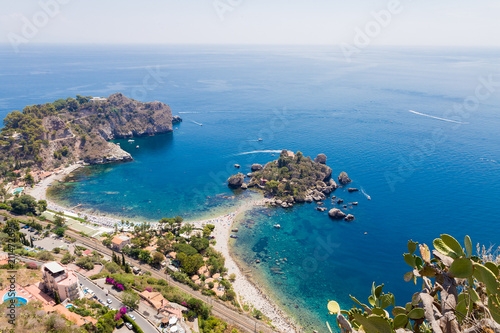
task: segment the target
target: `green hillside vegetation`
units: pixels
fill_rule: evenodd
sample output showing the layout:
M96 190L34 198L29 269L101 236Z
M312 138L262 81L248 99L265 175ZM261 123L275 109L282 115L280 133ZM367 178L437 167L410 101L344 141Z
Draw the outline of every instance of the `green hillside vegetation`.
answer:
M118 93L103 101L91 101L91 96L86 97L78 95L74 98L59 99L51 103L26 106L22 111L13 111L6 116L3 122L4 126L0 132L0 176L4 176L11 171L31 166L53 168L65 163L74 161L78 158L90 159L103 154L103 148L108 140L121 137L131 137L135 135L151 135L171 131L173 122L182 121L177 117L172 117L170 108L165 104L158 102L141 103ZM51 145L50 154L42 153Z
M329 313L337 316L337 323L342 332L377 332L384 333L423 332L427 333L492 332L500 332L500 256L484 249L476 255L472 255L472 243L469 236L465 236L463 249L459 242L450 235L443 234L434 240L432 253L426 244L419 245L412 241L408 241L408 252L403 255L405 261L412 269L403 276L406 282L412 281L416 284L421 278L423 287L421 291L414 294L411 300L403 306L397 306L393 293L383 293L383 284L378 286L373 283L367 305L350 295L356 305L348 311L341 310L337 302L331 300L328 305ZM333 331L327 322L328 330ZM416 254L417 248L420 255Z
M249 187L261 185L267 195L286 200L293 198L296 202L303 202L307 194L308 190L326 186L324 182L330 178L332 171L329 167L324 164L314 162L310 157L306 157L299 151L292 157L288 154L287 150L283 150L278 160L267 163L262 170L253 172ZM262 184L265 179L265 185Z

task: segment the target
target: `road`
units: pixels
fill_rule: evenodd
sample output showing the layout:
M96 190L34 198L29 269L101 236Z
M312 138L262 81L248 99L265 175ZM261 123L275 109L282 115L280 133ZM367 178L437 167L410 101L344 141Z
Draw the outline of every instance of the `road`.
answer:
M80 282L84 288L87 288L93 291L97 297L107 305L108 303L105 301L108 299L112 300L111 307L117 310L124 306L119 299L110 294L106 296L105 291L95 284L90 280L81 274L77 273ZM145 333L158 333L158 331L152 324L139 314L135 312L129 312L129 314L133 314L135 318L135 321L141 328Z
M149 271L155 278L167 280L169 284L178 288L192 297L199 299L212 306L212 314L228 323L237 327L244 332L254 333L258 332L267 333L276 332L272 328L265 323L254 318L231 309L226 305L211 297L207 297L185 285L175 281L167 275L155 269L148 265L144 265L138 261L127 257L128 264L139 267L144 271ZM85 246L93 249L100 253L111 257L113 251L103 245L95 239L84 237L73 231L67 229L66 235L74 238L80 243ZM21 217L10 214L13 217L17 218ZM43 225L48 223L37 221Z
M127 262L133 266L140 267L144 271L148 271L156 278L167 280L169 284L177 287L190 296L201 300L212 306L212 311L213 315L225 321L229 324L236 326L246 332L258 332L269 333L274 331L266 324L249 316L236 312L214 298L207 297L185 285L175 281L167 275L155 269L148 265L144 265L137 261L128 257ZM71 237L75 238L78 242L85 246L93 249L100 253L111 257L113 251L106 247L96 240L84 237L74 232L68 230L66 234Z

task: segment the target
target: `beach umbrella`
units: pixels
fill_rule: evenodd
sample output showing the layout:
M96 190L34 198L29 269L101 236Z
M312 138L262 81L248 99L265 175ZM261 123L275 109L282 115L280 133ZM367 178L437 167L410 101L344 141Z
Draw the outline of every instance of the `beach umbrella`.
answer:
M175 325L177 323L177 319L176 317L172 317L171 319L170 317L169 324L170 325Z
M169 329L171 330L169 331L173 333L178 331L178 327L177 326L173 326Z

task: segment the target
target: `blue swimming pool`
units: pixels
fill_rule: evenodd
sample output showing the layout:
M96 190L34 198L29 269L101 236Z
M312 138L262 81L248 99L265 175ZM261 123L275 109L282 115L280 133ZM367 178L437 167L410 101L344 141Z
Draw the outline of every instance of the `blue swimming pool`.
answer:
M21 306L27 304L27 299L23 297L17 296L10 296L9 298L9 293L5 293L3 297L2 302L11 301L9 300L13 299L17 301L14 301L15 306ZM18 293L13 293L16 294Z
M64 307L69 308L74 307L74 305L70 304L68 304Z

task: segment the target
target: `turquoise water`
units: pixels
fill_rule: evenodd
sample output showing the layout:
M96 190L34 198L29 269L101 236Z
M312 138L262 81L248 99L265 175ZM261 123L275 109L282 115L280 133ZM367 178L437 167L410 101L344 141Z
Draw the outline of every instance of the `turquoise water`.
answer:
M2 302L6 302L7 301L12 302L9 300L14 299L16 300L14 304L18 307L27 304L27 299L19 296L12 297L8 297L8 293L6 293L3 297Z
M134 156L134 162L93 167L78 172L74 180L58 193L59 200L73 206L82 203L87 210L95 209L129 219L150 220L177 215L193 219L230 210L240 201L248 199L249 192L233 192L226 187L225 180L236 171L233 164L240 163L242 172L248 172L251 163L265 163L277 157L276 151L285 148L312 156L325 152L335 175L345 170L353 180L352 187L362 188L371 200L361 192L350 193L340 188L332 194L349 202L358 201L360 205L348 210L357 217L352 223L330 221L326 214L313 210L314 204L298 205L291 209L256 210L247 213L242 220L238 239L232 242L238 260L252 270L252 276L310 331L315 328L323 333L328 298L338 300L343 308L351 307L350 294L366 301L372 281L386 284L385 290L395 292L397 304L405 304L416 288L402 279L408 268L402 259L408 239L429 243L441 233L450 233L462 241L465 234L471 235L473 243L498 244L499 232L495 226L500 188L500 119L499 50L475 49L369 48L351 63L346 63L334 47L177 47L118 47L106 49L32 48L19 55L0 49L4 62L9 63L0 70L0 111L3 115L26 104L40 103L78 94L104 96L119 91L146 101L159 100L168 103L184 120L173 133L150 138L139 138L131 145L125 140L118 142ZM470 104L485 78L492 81L490 95L477 105ZM143 78L152 70L158 70L161 78L155 88L141 90ZM454 106L465 104L471 110L464 113L452 111ZM415 114L409 110L460 122L450 122ZM283 227L279 230L271 227L277 223ZM327 208L335 206L327 199Z

